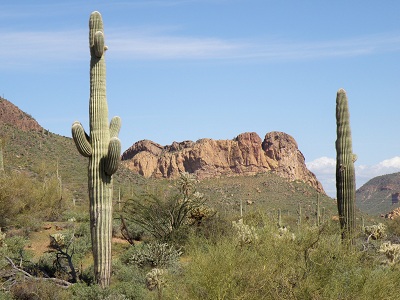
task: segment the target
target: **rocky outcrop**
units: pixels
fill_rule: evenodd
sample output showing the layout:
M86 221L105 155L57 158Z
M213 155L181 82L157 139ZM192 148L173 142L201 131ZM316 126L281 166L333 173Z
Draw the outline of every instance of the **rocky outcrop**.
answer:
M294 138L284 132L273 132L267 133L263 141L255 132L241 134L232 140L201 139L195 142L187 141L179 143L175 142L168 146L163 146L148 140L143 140L136 143L123 153L122 158L124 164L130 169L146 177L156 177L173 178L178 176L180 172L187 172L196 174L199 179L219 176L252 175L262 172L273 172L292 181L299 180L307 183L319 191L324 193L323 187L312 172L306 168L304 156L300 151Z
M18 128L23 131L41 131L42 127L38 123L38 122L29 115L24 112L12 103L5 99L0 97L0 124L8 124Z
M381 215L383 218L383 216L388 219L392 219L392 220L400 217L400 208L397 208L393 210L385 215Z

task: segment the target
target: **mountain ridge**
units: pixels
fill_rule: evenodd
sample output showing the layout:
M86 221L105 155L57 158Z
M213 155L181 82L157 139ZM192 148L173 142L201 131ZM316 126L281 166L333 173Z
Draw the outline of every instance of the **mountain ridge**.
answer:
M165 178L176 178L180 172L187 172L196 174L199 179L223 176L252 175L259 173L272 172L291 181L300 180L315 188L319 192L326 194L321 184L313 173L306 168L304 156L298 148L297 143L293 137L283 132L274 131L266 134L263 141L255 132L242 133L232 140L216 140L205 138L195 141L174 142L170 145L164 146L149 140L143 140L135 143L123 153L121 157L124 165L131 170L146 177Z

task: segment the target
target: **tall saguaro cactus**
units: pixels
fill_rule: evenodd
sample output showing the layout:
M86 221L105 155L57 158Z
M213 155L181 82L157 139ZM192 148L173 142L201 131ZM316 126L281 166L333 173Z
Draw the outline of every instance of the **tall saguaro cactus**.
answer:
M343 239L352 239L355 229L355 174L354 163L356 159L356 155L352 151L352 142L350 126L350 120L348 106L348 101L346 93L344 89L339 89L337 93L336 104L336 116L337 130L336 151L337 155L336 170L336 177L337 199L338 210Z
M89 158L88 173L88 184L90 204L90 216L92 248L94 260L94 270L96 280L103 288L109 286L111 273L111 249L112 227L112 176L117 170L120 157L121 145L118 135L120 129L121 121L119 117L114 117L108 124L108 109L106 97L106 80L105 55L104 35L102 18L99 12L95 11L91 14L89 22L89 42L91 58L90 65L90 90L89 111L90 135L86 134L80 122L75 122L72 126L72 135L78 150L82 155Z

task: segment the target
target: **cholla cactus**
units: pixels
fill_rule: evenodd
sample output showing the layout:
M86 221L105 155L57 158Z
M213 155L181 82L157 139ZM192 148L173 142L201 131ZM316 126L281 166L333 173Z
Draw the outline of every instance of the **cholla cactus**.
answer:
M161 243L157 242L155 243L145 244L140 248L138 247L129 260L131 263L141 267L149 266L158 268L162 267L166 268L169 267L173 267L177 265L182 254L181 248L177 249L173 246L166 243Z
M166 272L166 270L155 268L146 274L146 286L150 291L157 290L158 295L158 299L162 299L162 291L165 286L166 286L166 282L164 276Z
M199 225L201 224L203 220L208 218L214 214L214 211L210 208L205 205L201 205L197 207L196 207L190 211L190 212L187 219L187 224L190 225Z
M240 246L242 246L246 244L251 244L257 241L258 240L258 236L254 227L252 226L247 225L243 223L243 219L239 219L239 221L235 222L234 220L232 223L233 227L237 230L237 240Z
M50 247L55 248L63 248L66 244L65 239L65 235L61 233L50 234Z
M289 231L287 227L283 226L283 227L278 228L278 234L276 234L276 237L280 239L289 240L295 241L295 235Z
M367 236L368 236L368 241L371 237L373 240L382 239L386 237L386 227L384 224L380 223L376 225L366 226L364 227L364 231Z
M385 254L389 264L394 264L399 256L400 256L400 244L391 244L391 241L383 243L380 247L379 252Z
M164 285L165 283L163 279L163 276L166 271L162 269L154 268L151 271L146 274L146 284L147 288L151 291L155 289L158 289Z

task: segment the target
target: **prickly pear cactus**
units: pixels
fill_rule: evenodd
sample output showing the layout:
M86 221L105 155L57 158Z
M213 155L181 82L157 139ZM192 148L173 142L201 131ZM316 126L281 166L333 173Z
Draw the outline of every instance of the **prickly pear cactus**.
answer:
M352 239L355 229L355 174L354 163L356 159L356 155L352 151L352 140L351 135L347 95L344 89L340 89L337 93L336 104L337 137L336 144L337 159L336 168L336 177L337 201L339 217L343 238L348 238Z
M90 216L92 247L94 262L95 279L103 288L109 286L111 273L111 249L112 227L112 175L116 172L120 158L121 146L118 136L121 122L119 117L114 117L108 124L108 109L106 97L106 73L104 53L107 48L104 43L104 35L102 18L99 12L95 11L91 14L89 22L89 42L91 58L90 65L90 92L89 111L90 135L86 134L80 122L75 122L72 127L72 135L78 150L84 157L89 157L88 176L88 184L90 204Z

